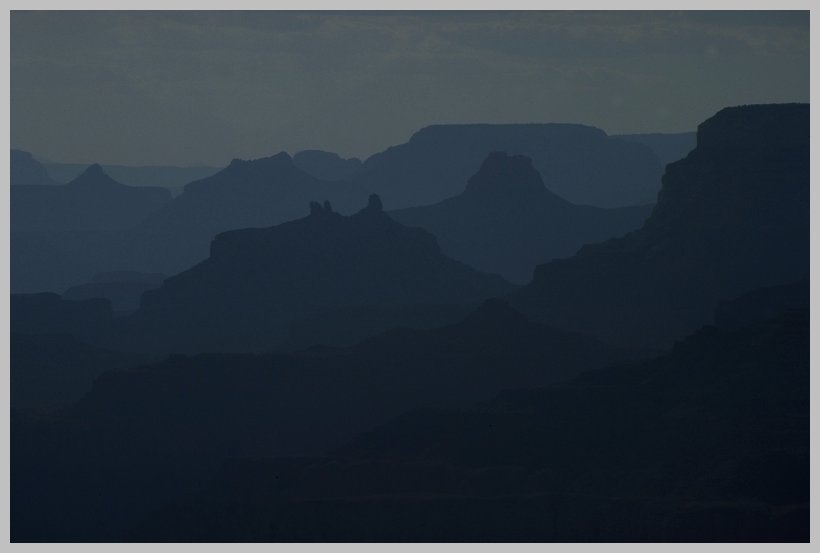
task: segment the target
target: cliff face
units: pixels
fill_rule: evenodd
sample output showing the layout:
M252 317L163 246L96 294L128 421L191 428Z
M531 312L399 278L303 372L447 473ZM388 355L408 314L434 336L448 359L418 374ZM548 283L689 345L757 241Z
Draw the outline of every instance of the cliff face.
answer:
M539 266L532 283L515 294L513 303L525 312L564 327L585 331L612 341L646 345L662 345L711 320L717 301L732 298L753 289L796 281L809 273L809 109L807 105L767 105L726 108L698 128L698 146L684 159L668 165L656 207L642 228L622 238L583 248L575 257Z

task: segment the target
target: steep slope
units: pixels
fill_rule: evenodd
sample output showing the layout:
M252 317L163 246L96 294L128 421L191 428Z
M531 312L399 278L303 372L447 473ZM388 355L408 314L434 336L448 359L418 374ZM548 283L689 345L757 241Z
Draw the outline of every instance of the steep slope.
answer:
M637 134L612 135L612 137L626 141L642 144L650 148L664 167L668 164L684 158L696 145L696 132L686 132L684 133L659 133Z
M621 238L582 248L576 256L539 266L532 283L513 294L511 302L530 317L617 343L648 346L667 344L709 321L718 302L756 288L796 281L809 273L809 106L801 104L746 106L724 109L698 127L698 146L684 159L668 165L657 205L642 228Z
M647 146L608 137L602 130L593 127L565 124L531 124L509 125L476 124L472 125L436 125L420 129L407 143L391 147L366 159L355 180L366 188L381 195L388 206L399 208L435 203L458 193L489 152L500 151L531 157L535 168L549 184L552 191L571 202L606 207L618 207L650 203L655 200L662 172L662 165Z
M47 231L91 231L125 229L135 225L170 201L170 194L167 190L156 187L132 187L120 184L109 177L97 164L89 166L81 175L65 185L43 186L11 186L11 232L20 231L42 232Z
M389 215L403 224L424 228L436 236L445 254L483 271L500 274L512 282L524 284L531 279L535 266L553 259L572 255L585 243L597 242L624 234L639 227L651 210L650 206L610 209L573 205L548 190L529 158L522 156L509 156L504 153L492 153L482 163L479 171L470 178L464 191L458 195L433 205L393 211Z
M34 159L31 153L21 150L11 149L10 154L10 185L15 186L44 185L54 185L59 184L49 174L44 165L38 161Z
M404 227L386 215L377 196L372 195L366 208L349 217L334 212L329 204L312 203L310 216L269 228L236 230L220 234L213 240L209 258L189 270L166 280L161 288L146 293L140 310L128 321L124 336L134 333L173 351L233 351L272 347L285 336L288 323L332 307L388 306L442 304L468 304L507 292L513 288L499 277L483 274L444 256L440 251L434 237L423 230Z

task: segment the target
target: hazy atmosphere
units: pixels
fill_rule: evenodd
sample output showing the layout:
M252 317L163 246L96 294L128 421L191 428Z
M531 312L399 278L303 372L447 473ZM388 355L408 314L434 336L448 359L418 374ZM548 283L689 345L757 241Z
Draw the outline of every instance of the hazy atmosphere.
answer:
M10 392L10 535L13 542L336 542L341 543L810 542L810 194L809 13L800 12L463 12L13 12L11 19L10 306L8 381Z
M672 132L693 131L698 123L724 106L771 102L803 102L809 99L809 12L463 12L459 13L195 12L14 12L11 17L11 145L52 161L119 164L222 165L234 157L251 158L315 147L361 158L405 140L420 127L435 123L568 122L595 125L611 133Z

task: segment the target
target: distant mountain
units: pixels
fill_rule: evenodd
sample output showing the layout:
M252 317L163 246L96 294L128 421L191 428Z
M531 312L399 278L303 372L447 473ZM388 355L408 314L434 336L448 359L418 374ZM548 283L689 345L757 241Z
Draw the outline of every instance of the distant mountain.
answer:
M11 149L10 154L10 185L15 186L40 185L55 185L59 183L50 177L44 165L34 159L30 153L26 151Z
M383 212L379 198L373 195L365 209L347 217L333 211L329 203L312 203L310 216L269 228L235 230L220 234L212 241L209 258L192 268L164 281L162 288L144 293L141 309L130 318L124 336L142 335L157 348L169 348L173 351L242 351L272 347L287 334L287 324L328 308L371 306L375 307L434 304L469 304L510 291L513 287L499 277L480 273L443 255L432 235L420 229L407 228L395 222Z
M249 161L235 160L227 167L209 177L189 183L181 194L126 230L114 232L41 232L56 225L47 212L39 212L42 218L29 222L27 229L38 232L14 236L12 286L15 291L62 291L99 273L120 270L174 274L189 268L207 257L211 240L219 232L250 227L266 227L303 216L309 201L331 201L334 208L348 214L366 201L367 195L354 184L318 180L295 166L286 152L275 156ZM94 212L106 214L104 207L94 203ZM77 230L87 230L88 224L75 222ZM144 191L148 188L124 187L129 190ZM82 220L93 221L94 216L89 216ZM18 214L13 200L13 213Z
M209 177L188 183L183 193L155 217L143 226L148 230L154 230L158 227L190 230L205 229L214 234L239 228L268 226L297 218L303 214L305 206L311 201L330 201L335 208L343 213L349 213L364 202L366 195L361 189L348 183L327 182L313 177L295 165L292 158L284 151L274 156L247 161L235 159L225 168Z
M524 156L509 156L504 153L490 153L483 162L478 172L470 177L464 192L434 205L391 211L390 216L405 225L425 228L436 236L445 254L483 271L500 274L512 282L523 284L531 280L535 266L553 259L572 255L585 243L597 242L624 234L639 227L651 211L651 206L608 209L575 205L556 195L547 188L529 158Z
M181 167L177 166L130 166L102 164L103 170L117 181L130 186L153 186L167 188L175 195L174 190L181 192L182 187L189 182L210 176L219 171L220 167L200 166ZM52 178L61 183L69 182L81 174L88 165L46 162L45 167Z
M309 202L330 201L334 208L343 213L349 213L364 202L367 196L361 189L348 183L322 181L311 176L297 167L287 153L283 152L274 156L248 161L234 159L229 166L209 177L187 184L183 193L157 214L142 224L140 232L146 235L166 235L172 246L170 252L190 261L174 270L162 269L161 272L173 273L205 257L210 240L220 232L251 227L266 227L301 217Z
M610 137L600 129L580 125L560 124L526 124L506 125L476 124L471 125L435 125L421 129L406 143L392 147L367 159L356 176L356 182L382 196L386 204L394 208L412 207L437 202L461 192L463 185L490 152L501 151L532 158L534 167L549 185L551 191L573 203L609 207L621 207L655 202L663 167L648 146Z
M363 163L357 158L351 158L345 159L334 153L317 150L305 150L296 153L293 157L293 161L295 165L310 175L319 179L330 181L348 181L353 179Z
M81 175L65 185L37 186L11 186L11 231L92 231L126 229L135 225L170 201L170 194L167 190L156 187L133 187L124 185L114 180L104 172L97 164L88 167Z
M532 283L511 295L513 305L535 319L617 343L636 345L665 345L709 321L718 302L758 288L796 281L809 273L809 105L801 104L744 106L724 109L698 127L698 146L684 159L668 165L657 205L642 228L621 238L583 247L576 256L539 266Z
M665 166L670 163L684 158L689 152L695 148L697 136L695 132L687 132L685 133L659 133L611 135L614 138L642 144L650 148L655 154L663 166Z

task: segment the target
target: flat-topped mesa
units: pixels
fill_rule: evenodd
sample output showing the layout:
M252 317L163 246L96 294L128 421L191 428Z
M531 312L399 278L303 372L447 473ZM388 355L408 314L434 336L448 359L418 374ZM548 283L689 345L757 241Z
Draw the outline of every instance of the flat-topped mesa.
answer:
M459 140L466 137L489 136L517 137L530 135L530 137L559 132L566 136L606 140L607 136L606 132L599 128L580 124L564 123L527 123L513 124L469 123L467 124L440 124L430 125L415 132L410 138L410 142L443 141Z

